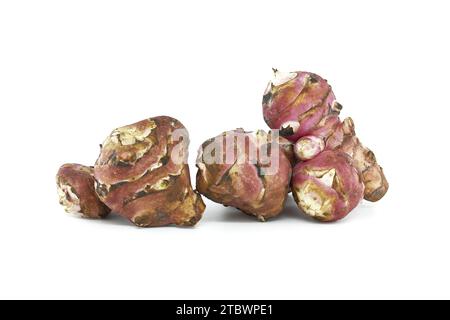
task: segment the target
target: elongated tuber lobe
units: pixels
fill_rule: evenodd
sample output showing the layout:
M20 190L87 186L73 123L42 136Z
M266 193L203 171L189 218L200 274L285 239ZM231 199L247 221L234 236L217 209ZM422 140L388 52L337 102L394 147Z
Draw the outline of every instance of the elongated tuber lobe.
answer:
M331 87L326 80L315 74L307 72L296 72L284 73L274 69L274 78L269 83L263 97L263 109L264 119L271 129L276 129L280 130L280 134L294 143L300 138L310 133L319 124L321 120L329 116L338 115L342 107L337 101Z
M59 199L60 203L67 212L81 215L82 217L95 219L104 217L109 214L110 210L105 204L103 204L97 196L94 187L95 181L93 175L93 168L77 164L64 164L59 170L56 177Z
M324 151L311 160L297 164L293 172L293 177L291 186L294 198L298 206L305 214L318 220L326 222L335 221L343 218L351 212L359 203L363 199L364 188L359 171L353 165L353 160L346 153L338 151Z
M327 140L326 145L327 149L342 151L351 156L354 162L354 165L361 174L365 186L364 199L370 201L375 202L381 199L387 192L389 188L389 185L382 168L378 164L374 153L369 149L364 146L356 136L354 123L351 118L346 118L343 122L338 124L332 134Z
M187 161L189 140L186 129L178 120L164 116L144 120L134 124L115 129L105 141L102 146L101 152L94 168L94 173L96 181L96 191L101 200L105 202L112 210L127 218L136 225L141 227L160 226L172 224L184 226L193 226L201 219L205 206L199 194L192 189Z
M291 165L284 148L272 136L260 131L256 135L239 129L224 133L203 143L200 149L197 164L198 169L197 178L197 188L203 195L216 202L237 208L247 214L254 216L263 221L279 215L283 208L288 194L291 175Z

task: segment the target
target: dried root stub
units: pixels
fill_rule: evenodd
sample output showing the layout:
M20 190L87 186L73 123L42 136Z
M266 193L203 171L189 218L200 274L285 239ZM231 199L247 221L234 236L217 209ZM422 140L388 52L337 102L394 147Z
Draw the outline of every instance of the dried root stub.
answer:
M326 80L315 74L307 72L296 72L284 73L274 69L274 78L268 85L263 97L263 109L264 119L271 129L276 129L280 130L280 134L294 143L300 138L308 134L326 117L335 117L339 114L342 107L337 101L331 87Z
M294 199L301 210L307 215L321 221L335 221L343 218L360 203L363 197L364 191L364 186L350 156L343 152L337 151L324 151L313 159L308 161L297 164L294 169L292 183L291 187L293 191Z
M187 161L189 140L187 132L184 127L178 120L165 116L161 116L141 121L137 123L116 129L111 134L102 145L101 153L96 163L94 171L96 181L96 191L102 201L108 205L112 210L127 218L136 225L141 227L160 226L172 224L184 226L193 226L201 219L205 206L200 196L192 189Z
M95 219L105 217L110 211L110 209L100 201L96 194L94 187L93 168L77 164L64 164L59 170L56 177L59 200L60 203L67 212L81 215L82 217Z
M278 144L279 140L259 130L256 135L239 129L223 133L215 138L208 140L201 146L197 163L199 169L197 175L197 190L213 201L237 208L247 214L255 216L262 221L277 216L282 211L289 189L292 168L290 162L285 152L285 146Z

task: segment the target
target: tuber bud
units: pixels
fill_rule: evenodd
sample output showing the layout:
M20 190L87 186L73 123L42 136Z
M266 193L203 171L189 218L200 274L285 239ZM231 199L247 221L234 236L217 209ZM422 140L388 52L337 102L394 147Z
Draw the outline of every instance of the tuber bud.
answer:
M294 150L296 157L300 160L304 161L309 160L313 158L323 151L325 147L325 143L323 139L319 137L313 136L306 136L299 139L294 146Z
M277 216L282 210L287 197L292 170L290 162L283 146L278 143L280 140L272 134L267 134L261 131L254 135L241 129L226 132L207 141L200 147L197 163L198 170L197 177L197 190L213 201L237 208L247 214L255 216L262 221Z
M162 116L145 120L114 130L102 145L101 152L94 169L94 173L96 181L96 191L99 197L114 211L128 219L136 225L141 227L160 226L171 224L186 226L193 226L201 219L205 206L200 195L192 189L187 161L189 140L187 132L183 125L177 120L169 117Z
M293 177L291 186L294 198L300 209L307 215L321 221L335 221L343 218L360 203L363 197L364 191L364 186L350 156L343 152L337 151L324 151L313 159L308 161L297 164L293 172Z
M93 175L93 168L77 164L64 164L59 170L56 177L59 200L60 203L68 213L73 213L80 214L82 217L95 219L102 218L109 214L110 209L100 201L95 192L94 186L95 182Z
M263 109L264 119L271 129L276 129L280 130L280 135L288 139L294 143L300 138L310 133L319 123L324 118L330 115L338 115L342 107L336 100L329 84L319 76L315 74L307 72L298 72L284 73L274 69L274 78L269 84L263 96Z

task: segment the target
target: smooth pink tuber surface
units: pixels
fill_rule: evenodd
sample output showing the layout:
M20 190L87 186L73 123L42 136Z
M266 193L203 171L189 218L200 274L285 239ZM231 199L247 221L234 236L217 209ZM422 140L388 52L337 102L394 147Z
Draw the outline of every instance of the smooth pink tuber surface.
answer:
M321 221L335 221L343 218L351 212L359 203L362 199L364 194L364 187L359 173L353 165L353 160L346 153L338 151L324 151L312 160L300 163L294 168L291 186L294 198L300 209L307 215Z

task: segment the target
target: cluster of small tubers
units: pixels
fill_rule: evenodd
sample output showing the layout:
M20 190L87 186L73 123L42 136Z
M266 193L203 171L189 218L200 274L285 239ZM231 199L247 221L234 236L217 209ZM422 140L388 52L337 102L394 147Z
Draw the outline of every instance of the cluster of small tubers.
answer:
M306 72L283 73L274 69L274 78L269 83L263 97L263 112L265 121L272 130L267 133L261 130L254 133L239 129L225 132L203 143L199 150L197 162L197 191L192 188L187 160L189 143L189 137L185 128L178 120L165 116L155 117L113 130L101 146L101 152L94 166L90 167L77 164L65 164L58 171L57 184L60 203L67 212L76 213L86 218L104 218L112 211L127 219L139 227L152 227L174 224L180 226L194 226L202 217L205 206L200 194L215 202L235 208L262 221L278 216L283 210L288 195L291 191L301 213L320 221L336 221L346 216L364 199L374 202L380 200L387 192L389 185L372 151L362 145L356 135L353 121L350 117L342 121L338 117L343 106L337 102L330 85L318 75Z

